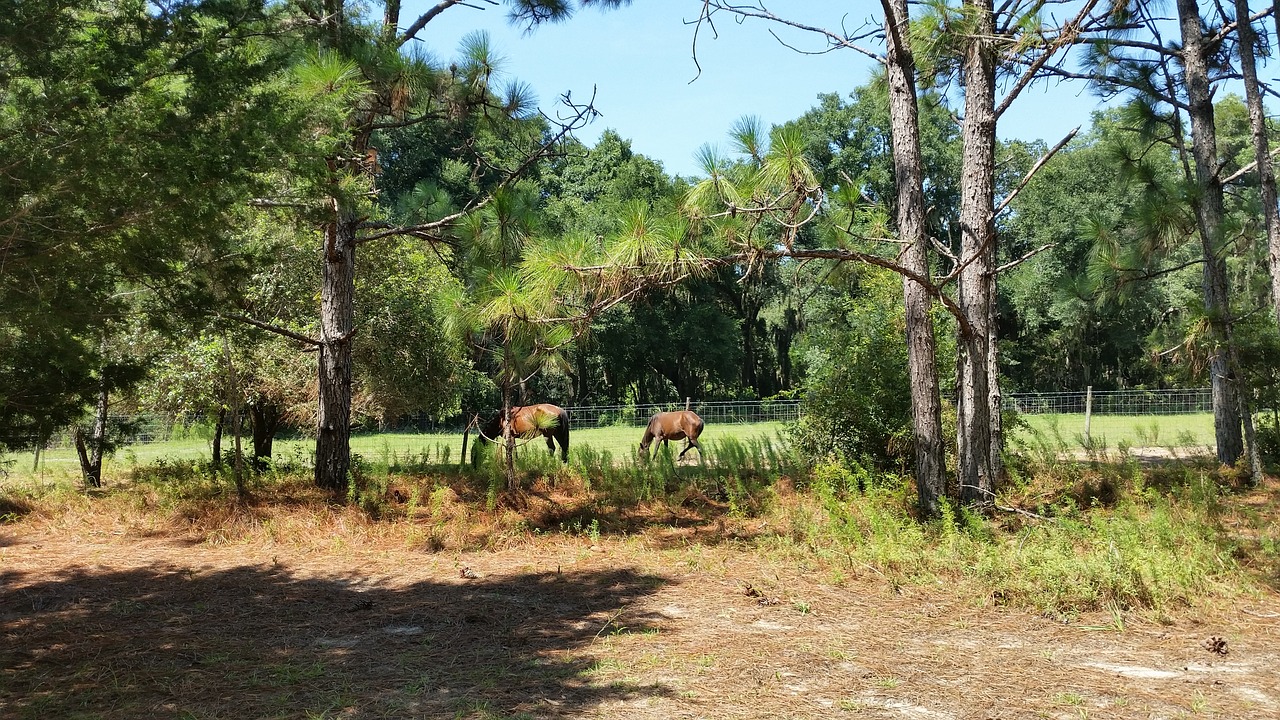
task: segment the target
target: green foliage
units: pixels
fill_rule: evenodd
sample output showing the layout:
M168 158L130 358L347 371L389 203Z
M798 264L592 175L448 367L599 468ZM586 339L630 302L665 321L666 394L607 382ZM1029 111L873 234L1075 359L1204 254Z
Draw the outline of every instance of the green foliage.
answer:
M810 490L823 507L824 516L801 519L796 528L799 540L839 563L873 568L896 584L965 583L998 604L1028 606L1047 613L1063 614L1112 608L1121 611L1162 610L1210 597L1234 585L1238 569L1230 547L1223 544L1217 519L1218 503L1215 483L1193 471L1162 479L1166 491L1148 486L1140 469L1133 467L1110 480L1111 496L1105 505L1064 494L1042 511L1053 516L1019 523L981 516L944 502L941 518L924 526L912 518L910 484L894 477L881 476L858 465L828 460L814 466Z
M354 348L355 371L358 379L356 412L378 424L416 412L438 417L455 415L460 409L462 392L466 385L462 378L469 371L464 348L449 336L439 315L438 299L454 281L438 258L413 240L386 241L377 255L366 260L367 272L357 281L364 341Z
M1152 350L1169 340L1168 307L1186 307L1196 296L1189 283L1199 283L1199 268L1143 279L1158 267L1157 257L1173 244L1184 246L1189 231L1187 211L1177 198L1179 177L1173 156L1142 141L1131 131L1133 107L1095 115L1092 131L1071 143L1040 170L1014 203L1015 214L1005 222L1012 257L1042 247L1049 248L1001 277L1012 327L1002 331L1001 353L1006 360L1011 387L1020 390L1057 390L1091 385L1099 389L1160 383L1159 372L1146 361ZM1155 328L1162 337L1147 336ZM1190 259L1180 254L1175 263Z
M828 299L819 310L810 310L813 317L802 350L808 375L803 398L802 420L794 430L793 440L808 457L823 457L832 452L850 461L866 462L877 468L902 467L910 464L910 394L901 306L900 280L886 273L868 272L862 276L864 284L847 296Z
M864 204L864 198L888 216L897 198L894 180L887 89L882 74L877 74L871 82L852 91L847 101L834 94L819 95L819 104L791 123L802 131L806 143L805 156L812 165L822 186L828 190L852 194L852 202L845 203L846 208ZM956 217L958 212L961 152L958 127L942 96L926 91L919 99L920 131L926 206L929 210L928 225L930 233L949 246L958 240Z
M284 65L284 53L263 39L273 25L268 9L252 0L183 3L162 14L143 2L80 5L54 0L36 0L16 5L0 19L0 64L6 68L6 92L0 96L0 154L11 159L0 194L0 220L9 228L6 260L0 275L0 303L7 307L0 329L0 446L27 446L77 416L105 373L99 332L105 319L119 318L133 309L129 301L141 287L157 324L182 311L208 304L210 288L240 266L227 250L227 213L261 188L263 173L283 155L297 112L274 78Z

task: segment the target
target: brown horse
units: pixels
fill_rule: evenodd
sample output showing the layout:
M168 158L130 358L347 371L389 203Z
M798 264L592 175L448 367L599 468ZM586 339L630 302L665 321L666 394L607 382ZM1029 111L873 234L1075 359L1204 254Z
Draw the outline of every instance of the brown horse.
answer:
M686 445L677 458L678 461L692 448L697 447L701 456L702 450L697 440L704 428L704 421L694 412L686 410L685 411L663 412L657 413L650 419L639 447L641 455L647 458L650 445L656 441L665 445L671 440L687 439Z
M562 461L567 463L569 439L569 420L567 411L559 406L544 403L530 406L517 406L510 409L511 426L513 435L524 438L532 438L540 434L546 438L546 443L550 453L555 454L555 442L559 443ZM486 423L480 430L480 437L478 444L488 440L500 442L504 432L501 412Z

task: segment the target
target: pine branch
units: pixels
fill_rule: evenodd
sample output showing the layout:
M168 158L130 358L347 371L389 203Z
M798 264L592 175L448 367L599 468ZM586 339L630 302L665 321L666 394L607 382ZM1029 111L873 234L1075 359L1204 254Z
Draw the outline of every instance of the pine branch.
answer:
M560 129L556 135L545 142L534 152L528 155L517 167L512 170L479 201L447 216L431 222L407 226L387 226L379 232L357 238L358 245L389 237L410 236L435 242L444 240L438 231L450 226L463 217L484 208L492 202L498 192L520 179L529 168L550 154L552 148L560 143L574 131L584 126L599 113L594 107L596 92L594 87L591 99L586 104L572 102L569 92L561 96L562 102L573 111L571 115L558 121L548 120L559 125Z
M229 313L217 312L217 316L226 319L238 321L292 339L310 347L318 348L322 347L324 343L308 336L303 335L274 324L268 323L237 313Z

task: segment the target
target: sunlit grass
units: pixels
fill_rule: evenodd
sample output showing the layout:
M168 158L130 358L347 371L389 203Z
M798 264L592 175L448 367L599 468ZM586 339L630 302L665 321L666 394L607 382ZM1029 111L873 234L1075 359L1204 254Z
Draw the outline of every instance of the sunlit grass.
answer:
M457 463L461 460L463 433L355 433L351 439L351 452L366 462L382 465L411 464L421 465ZM150 465L158 461L209 461L212 453L210 439L191 438L182 440L134 444L121 448L104 460L104 476L112 476L132 467ZM644 427L613 426L572 430L569 449L573 455L585 452L588 457L597 458L606 453L618 461L634 457L644 431ZM15 454L5 469L10 480L41 480L45 482L79 481L79 467L75 449L67 447L50 449L41 453L38 467L34 465L35 455L29 452ZM746 442L755 439L775 440L784 427L782 421L746 424L708 424L700 440L708 448L725 438ZM295 465L310 465L314 451L314 440L310 438L276 439L272 453L276 462L291 462ZM537 438L530 441L521 441L522 452L546 453L545 439ZM224 453L233 447L232 438L224 437L222 445ZM250 441L246 437L241 443L246 456L252 452ZM478 437L473 432L468 440L468 456ZM684 441L672 441L673 453L684 447ZM695 449L686 454L686 459L698 457Z
M1168 415L1091 415L1087 443L1095 448L1146 447L1170 447L1187 448L1214 447L1216 443L1212 413ZM1044 437L1060 439L1067 447L1082 447L1086 445L1084 413L1063 413L1057 414L1023 415L1018 418L1027 425L1013 430L1015 438L1025 435L1038 434Z

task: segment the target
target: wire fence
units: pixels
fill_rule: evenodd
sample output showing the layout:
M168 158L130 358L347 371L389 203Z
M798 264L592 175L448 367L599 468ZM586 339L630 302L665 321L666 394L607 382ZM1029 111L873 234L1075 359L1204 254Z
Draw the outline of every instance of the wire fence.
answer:
M109 414L107 426L112 437L122 444L143 444L191 439L209 439L214 433L213 420L207 415L142 413L138 414ZM767 422L793 422L800 418L800 400L766 400L762 401L725 401L691 402L688 407L698 413L707 423L732 424ZM567 406L572 428L592 428L616 426L643 426L657 412L686 409L683 401L654 404ZM463 432L470 417L439 418L423 414L406 416L384 426L352 429L357 432L437 433ZM73 430L67 429L52 435L44 445L48 449L74 446ZM305 430L285 428L278 435L305 435Z
M1008 394L1004 399L1004 407L1019 414L1021 422L1014 430L1087 447L1128 445L1134 447L1211 448L1216 444L1212 414L1212 388L1189 388L1185 389L1061 392Z
M722 424L735 424L769 422L793 422L798 420L800 415L800 400L767 400L754 401L690 402L688 409L693 410L707 423ZM655 413L685 409L685 403L674 403L658 404L568 407L571 425L578 428L617 426L644 426Z
M1212 412L1212 388L1201 388L1154 390L1089 391L1034 393L1013 393L1004 398L1004 407L1028 415L1061 414L1125 415L1170 415Z

